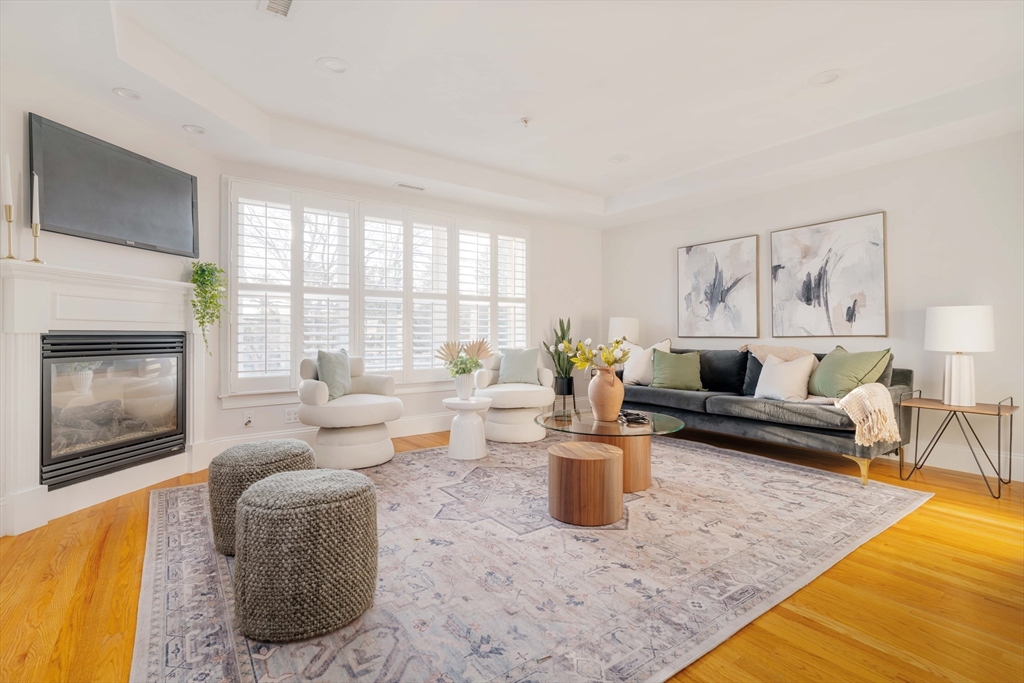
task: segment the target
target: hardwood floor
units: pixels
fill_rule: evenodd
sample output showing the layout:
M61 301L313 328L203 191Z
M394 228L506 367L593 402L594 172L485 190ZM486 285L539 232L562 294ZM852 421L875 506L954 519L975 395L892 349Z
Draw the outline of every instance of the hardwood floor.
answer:
M676 681L980 681L998 683L1024 680L1024 487L1019 482L1004 490L1003 500L991 500L977 476L927 468L908 483L899 481L894 463L879 461L871 466L871 479L936 493L928 503L850 554L831 569L672 679ZM48 525L15 537L0 537L0 679L3 683L58 681L128 681L147 527L149 490L206 481L206 472L183 476L52 521ZM842 458L693 433L689 435L718 445L857 476L856 465ZM396 450L403 451L447 444L448 432L395 439Z

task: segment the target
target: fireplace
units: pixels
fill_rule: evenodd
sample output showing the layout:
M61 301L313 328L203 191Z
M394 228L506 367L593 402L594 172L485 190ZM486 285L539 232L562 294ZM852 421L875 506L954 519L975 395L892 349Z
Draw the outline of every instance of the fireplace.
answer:
M113 333L73 332L42 335L42 419L40 481L51 490L180 452L185 449L185 333Z

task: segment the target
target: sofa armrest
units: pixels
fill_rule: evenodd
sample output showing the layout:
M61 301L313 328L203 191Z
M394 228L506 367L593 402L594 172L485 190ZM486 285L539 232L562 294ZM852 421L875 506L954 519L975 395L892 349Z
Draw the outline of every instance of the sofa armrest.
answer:
M900 407L901 397L909 400L912 388L906 385L893 385L888 388L894 404L894 411L900 431L902 445L910 444L912 417L912 409L908 407Z
M539 385L546 387L550 387L553 385L554 377L553 371L547 368L539 368L538 373Z
M493 372L486 368L477 369L473 374L475 387L478 389L485 389L493 383Z
M329 390L327 384L321 381L310 379L305 379L300 383L298 393L301 404L316 406L323 405L327 403L329 399Z
M352 389L350 393L357 394L374 394L386 396L393 396L395 392L395 378L389 375L375 374L365 374L357 377L352 377Z

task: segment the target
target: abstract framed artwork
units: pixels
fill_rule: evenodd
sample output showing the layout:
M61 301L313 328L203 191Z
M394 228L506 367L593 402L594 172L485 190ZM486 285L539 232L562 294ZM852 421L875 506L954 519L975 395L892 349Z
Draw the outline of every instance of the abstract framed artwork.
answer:
M677 256L678 318L678 337L730 337L757 338L759 334L758 273L758 237L755 235L689 246L679 248Z
M887 336L887 285L884 211L871 214L772 232L771 238L772 337L839 336Z

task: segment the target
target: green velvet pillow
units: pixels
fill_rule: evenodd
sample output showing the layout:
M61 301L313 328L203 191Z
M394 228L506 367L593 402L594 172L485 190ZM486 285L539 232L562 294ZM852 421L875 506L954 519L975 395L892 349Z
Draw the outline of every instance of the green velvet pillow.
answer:
M655 349L653 363L654 367L653 380L649 386L656 388L661 388L699 391L703 390L700 375L700 351L682 354L668 353Z
M327 384L329 392L329 400L333 400L351 392L352 384L350 361L347 351L343 350L334 352L330 351L318 350L317 357L317 372L319 380Z
M825 356L811 375L809 383L809 393L814 395L835 398L841 398L857 387L877 381L885 369L890 357L890 348L878 351L849 353L842 346L838 346Z

